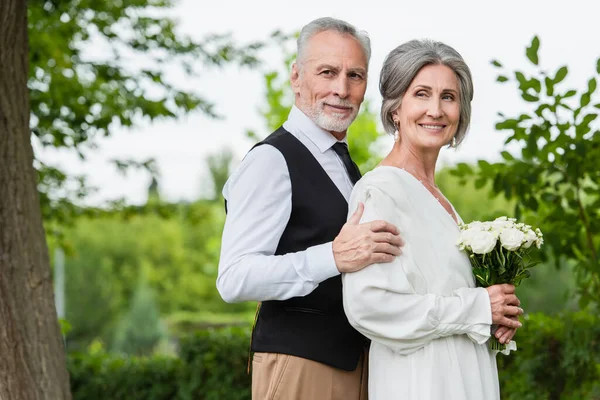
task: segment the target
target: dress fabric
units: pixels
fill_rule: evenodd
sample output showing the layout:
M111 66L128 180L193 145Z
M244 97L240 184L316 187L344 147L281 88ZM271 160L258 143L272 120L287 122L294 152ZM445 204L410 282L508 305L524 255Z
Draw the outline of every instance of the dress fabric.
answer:
M397 226L405 243L400 256L390 263L373 264L358 272L343 274L344 308L350 322L356 329L372 340L369 363L369 400L492 400L500 398L498 377L495 354L487 349L486 341L490 337L491 315L489 296L484 288L476 288L468 257L456 245L460 230L453 218L419 180L406 171L395 167L381 166L366 174L354 187L349 204L349 215L353 214L360 201L366 205L361 222L384 220Z

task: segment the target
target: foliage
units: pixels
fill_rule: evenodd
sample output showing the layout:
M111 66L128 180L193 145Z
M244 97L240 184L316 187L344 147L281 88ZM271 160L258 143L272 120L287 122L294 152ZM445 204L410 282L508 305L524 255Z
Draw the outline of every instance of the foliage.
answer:
M185 399L194 399L217 400L225 399L232 400L241 400L250 399L250 390L251 378L247 371L250 340L250 327L202 331L183 340L181 344L181 358L186 367L183 375L182 392L186 394Z
M544 262L532 271L532 276L528 279L526 284L517 288L517 294L523 306L527 312L543 312L549 314L554 314L568 310L572 311L576 310L575 284L572 265L560 260L561 269L554 267L555 262L551 253ZM448 167L436 172L436 181L440 189L451 202L464 222L477 220L481 221L492 220L503 215L509 215L514 208L515 199L508 200L501 196L489 198L492 193L492 184L476 185L474 178L461 183L461 178L454 176L452 167Z
M177 22L169 16L169 11L175 4L175 0L94 1L90 0L33 0L28 2L28 11L30 50L30 72L29 81L31 114L31 129L36 148L48 146L77 152L83 159L93 149L98 138L111 135L119 128L131 128L156 119L173 119L196 110L208 116L217 117L213 104L199 93L177 87L168 77L173 76L192 78L199 76L203 69L231 63L252 67L258 64L257 51L263 46L257 42L238 47L229 35L210 35L196 42L177 33ZM90 190L83 176L70 176L59 168L36 161L44 221L48 224L55 221L51 231L85 211L73 205L72 201L86 196ZM131 167L146 168L152 175L157 173L152 160L115 160L115 165L122 170Z
M180 359L160 356L139 358L114 355L105 352L101 346L95 344L85 353L70 354L68 366L71 377L71 388L74 400L138 400L193 400L235 400L250 399L250 376L247 371L249 328L205 331L181 340Z
M161 340L166 339L166 331L160 319L159 311L154 298L153 293L147 282L143 272L138 287L133 296L129 310L122 318L117 327L115 332L114 349L119 352L130 354L142 355L151 353Z
M182 371L182 364L180 360L175 358L159 356L148 358L140 358L109 354L104 351L102 347L96 344L88 352L70 354L68 360L68 367L73 400L98 400L103 399L120 400L159 400L176 399Z
M503 162L491 164L482 160L478 162L478 168L474 169L465 164L459 164L454 173L464 178L469 177L475 179L476 185L492 184L493 192L515 201L515 216L520 219L522 213L527 223L539 226L544 233L544 238L557 264L563 260L576 263L576 275L582 306L591 302L600 303L600 263L598 255L600 248L600 169L596 160L600 157L600 135L594 124L600 103L592 106L591 101L597 86L597 76L600 72L600 59L596 68L596 74L588 81L586 90L581 92L561 88L561 84L568 74L568 67L562 66L554 73L548 73L539 66L538 53L540 42L535 36L525 54L537 71L530 75L520 71L509 72L504 70L498 77L499 82L516 82L521 97L534 110L514 117L507 117L500 113L501 120L496 125L497 130L508 131L507 145L513 142L520 148L520 155L516 156L507 151L502 152ZM502 69L502 64L494 60L492 65Z
M216 201L218 200L222 200L222 191L231 173L230 167L233 159L233 151L229 148L223 148L219 153L210 154L207 158L207 163L212 179L212 189L211 198Z
M253 304L226 305L219 296L215 286L223 219L222 203L199 202L187 205L179 205L174 218L166 219L152 215L99 217L90 219L82 218L66 232L73 247L70 255L66 260L66 318L73 327L66 339L70 349L86 347L94 338L100 338L113 350L115 329L129 309L142 273L146 274L148 285L154 293L161 319L170 322L169 328L179 331L178 321L167 318L174 313L252 313ZM194 319L192 324L185 322L189 328L202 325L202 320ZM197 221L191 224L188 217L195 213Z
M519 350L508 356L498 355L498 365L503 399L513 400L564 399L600 399L600 322L597 316L583 312L576 313L563 313L555 317L551 317L540 314L532 314L525 317L523 327L519 329L515 338Z
M193 399L210 400L250 400L250 377L247 373L250 328L246 327L205 331L182 339L180 359L161 357L142 358L117 356L105 353L101 347L95 345L85 354L72 354L69 359L69 370L71 374L71 385L74 399L96 400L109 398L113 400L153 399L158 400L189 400ZM597 317L583 312L579 312L550 317L539 314L530 314L516 336L519 350L508 356L498 355L502 399L510 400L567 399L598 399L600 395L600 324Z

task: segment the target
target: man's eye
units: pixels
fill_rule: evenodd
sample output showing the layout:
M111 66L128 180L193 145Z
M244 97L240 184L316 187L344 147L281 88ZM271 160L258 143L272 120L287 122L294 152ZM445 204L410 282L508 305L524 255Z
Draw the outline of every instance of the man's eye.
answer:
M326 75L332 75L333 73L333 71L329 70L325 70L321 72L321 74Z
M362 75L357 73L351 73L350 76L350 78L355 79L363 79Z

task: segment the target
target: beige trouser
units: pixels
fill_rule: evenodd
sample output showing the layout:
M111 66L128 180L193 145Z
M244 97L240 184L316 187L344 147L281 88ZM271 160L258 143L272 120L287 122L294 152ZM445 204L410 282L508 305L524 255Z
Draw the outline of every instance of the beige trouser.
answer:
M289 355L272 353L254 353L252 365L252 400L367 400L367 380L368 372L367 368L368 354L365 350L355 371L346 371L313 361Z

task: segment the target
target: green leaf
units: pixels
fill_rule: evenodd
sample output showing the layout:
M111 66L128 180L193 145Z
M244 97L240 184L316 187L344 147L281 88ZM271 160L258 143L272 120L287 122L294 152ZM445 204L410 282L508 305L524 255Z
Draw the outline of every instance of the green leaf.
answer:
M484 187L487 181L488 180L484 177L480 177L475 181L474 185L476 189L480 189Z
M588 92L590 95L593 94L597 87L597 82L595 78L591 78L588 82Z
M554 79L553 80L554 84L556 84L562 81L567 76L568 72L568 68L566 66L562 66L557 72Z
M570 90L566 92L562 97L564 98L568 98L573 96L577 93L576 90Z
M495 60L492 60L491 63L494 66L500 68L502 67L502 65L499 61Z
M549 77L545 77L544 79L546 87L546 92L547 96L553 96L554 92L554 85L553 81Z
M597 61L596 70L599 75L600 73L600 57Z
M492 171L492 167L488 161L484 160L478 160L477 164L479 168L484 174Z
M514 157L507 151L502 151L501 154L504 159L504 160L509 161L514 161Z
M532 78L529 80L530 86L536 93L540 93L541 91L541 83L538 79Z
M530 45L526 50L526 55L529 60L535 65L538 65L539 61L538 56L538 52L540 44L539 38L537 36L534 36Z
M510 79L505 76L500 75L497 77L497 81L502 83L507 81Z
M519 71L515 71L515 76L516 78L519 83L519 88L523 90L524 91L531 87L529 80L525 77L523 73Z
M498 131L499 130L516 129L518 125L518 121L514 119L507 119L507 120L497 123L495 127Z
M539 97L531 95L525 92L523 92L522 91L521 96L525 101L531 102L535 102L539 101Z
M590 103L591 99L591 97L589 93L583 93L580 100L580 107L582 108L586 106Z
M550 105L546 104L542 104L535 110L535 114L542 118L543 115L543 111L550 108Z

